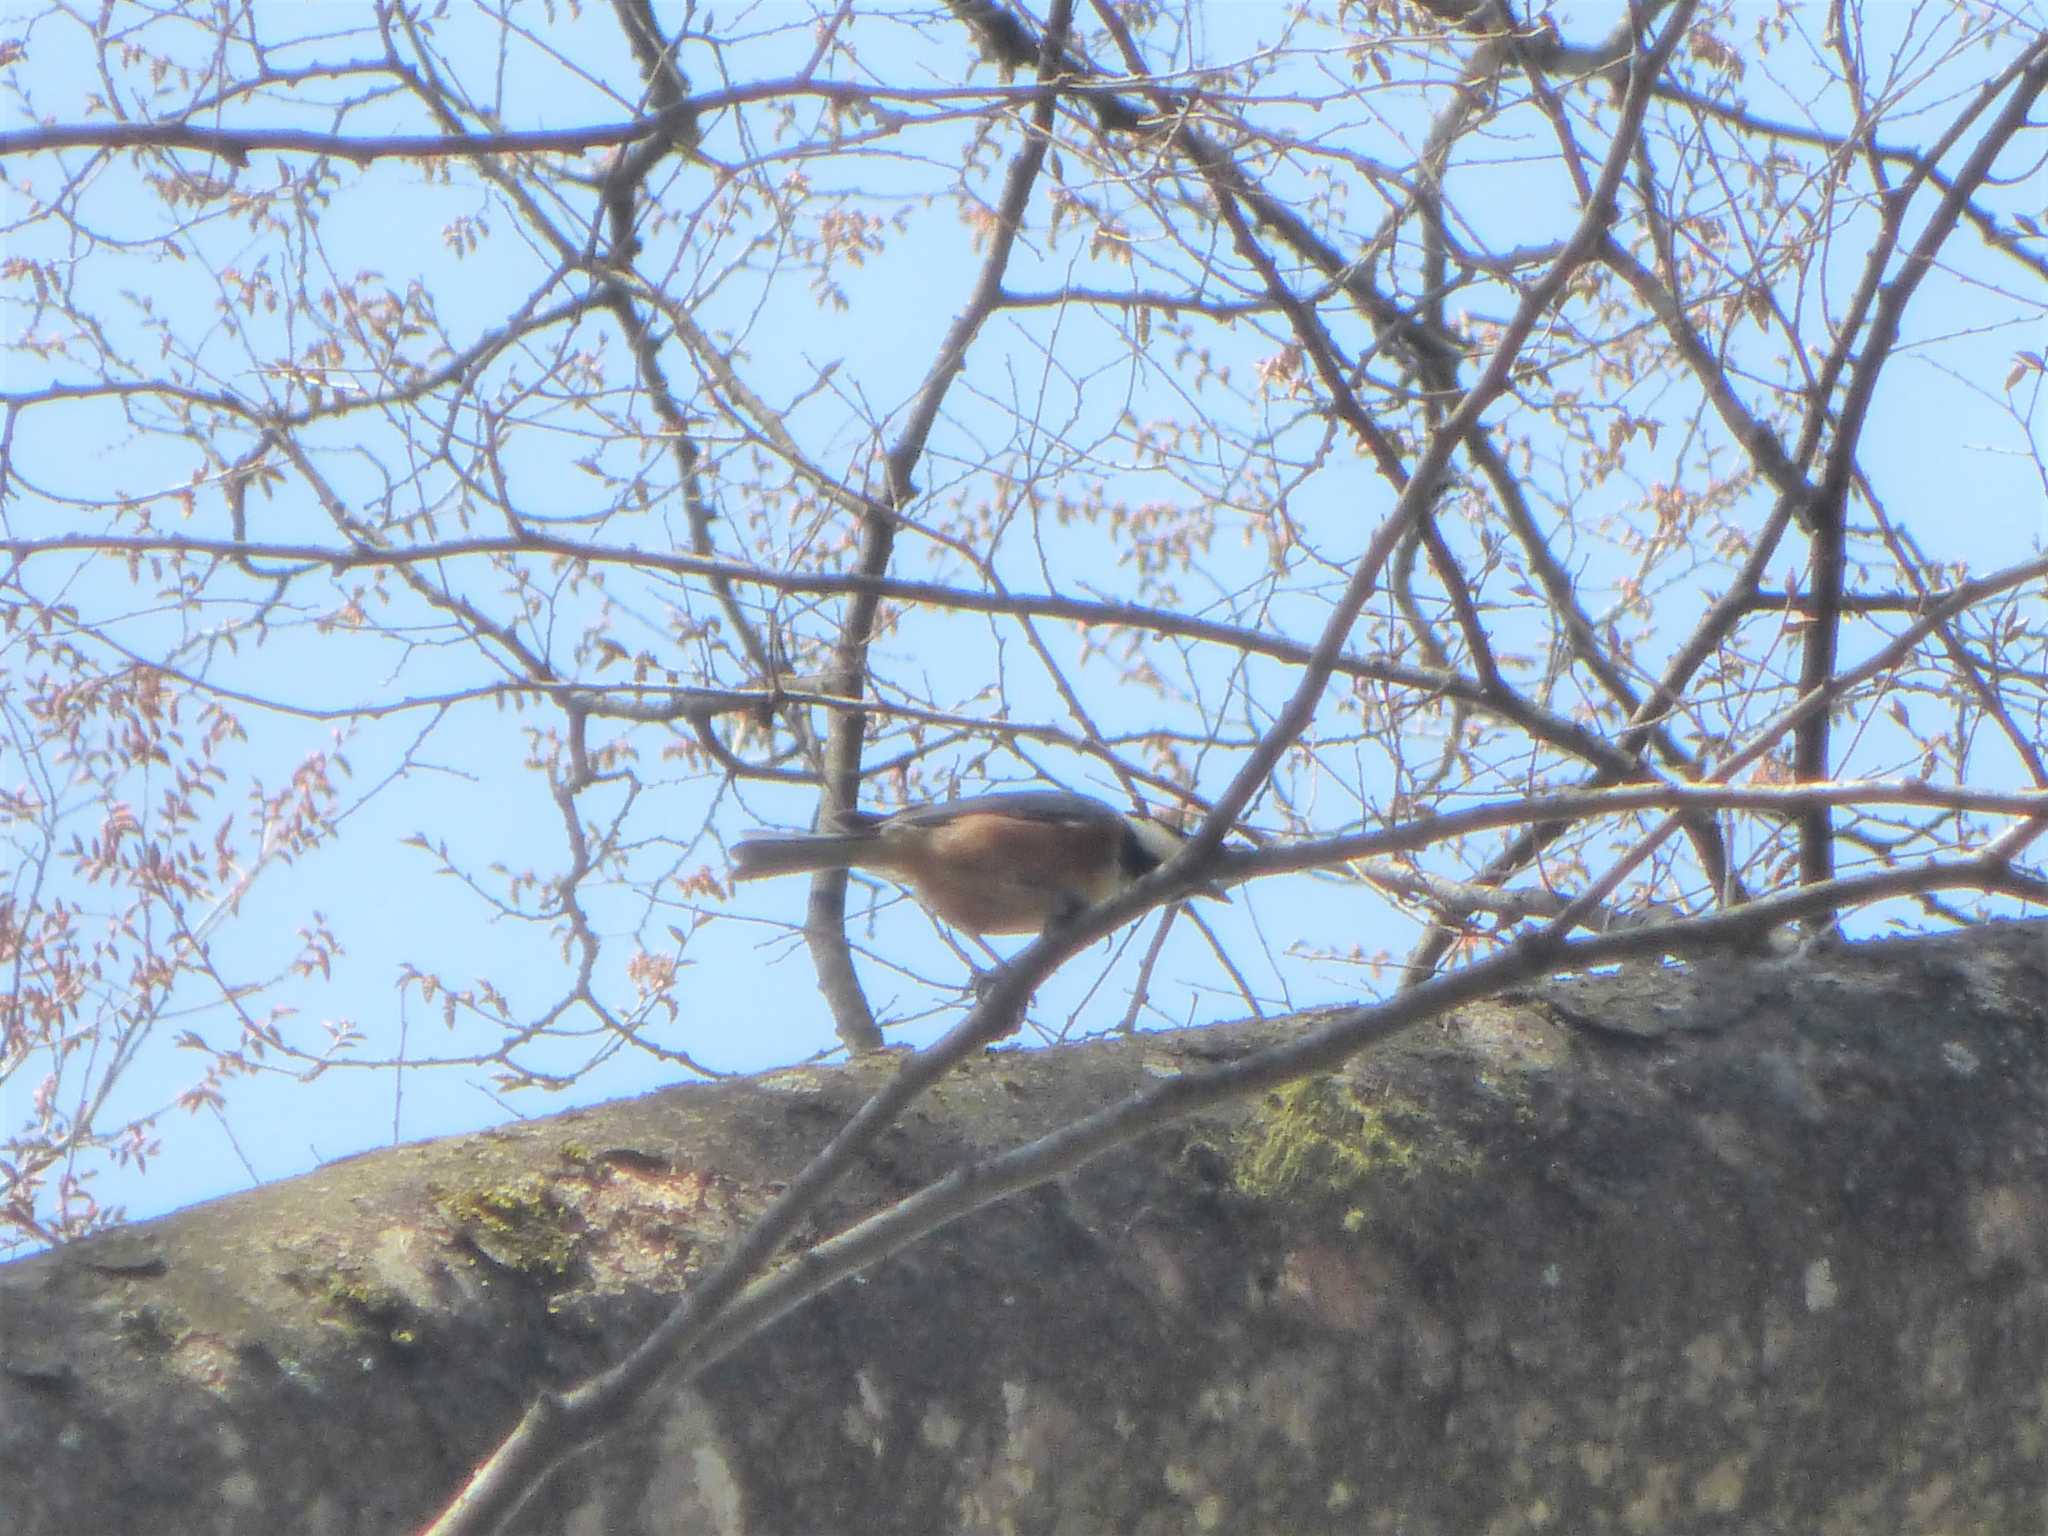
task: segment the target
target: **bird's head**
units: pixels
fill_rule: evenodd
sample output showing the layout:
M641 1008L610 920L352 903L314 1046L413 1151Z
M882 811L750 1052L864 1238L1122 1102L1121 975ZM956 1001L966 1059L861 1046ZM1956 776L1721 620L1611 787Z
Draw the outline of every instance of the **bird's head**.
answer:
M1187 833L1175 822L1145 813L1131 813L1125 818L1130 829L1138 856L1134 862L1140 866L1131 872L1134 879L1162 866L1180 853L1187 841ZM1228 903L1229 897L1220 885L1211 882L1194 888L1192 894Z

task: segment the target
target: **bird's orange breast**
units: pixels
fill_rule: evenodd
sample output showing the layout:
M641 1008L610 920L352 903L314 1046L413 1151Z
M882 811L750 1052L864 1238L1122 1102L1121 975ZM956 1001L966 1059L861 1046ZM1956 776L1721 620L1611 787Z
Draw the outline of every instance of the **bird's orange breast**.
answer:
M931 913L953 926L977 933L1033 933L1114 893L1118 886L1115 834L1100 824L1008 817L995 814L965 814L935 825L911 828L890 836L892 864Z

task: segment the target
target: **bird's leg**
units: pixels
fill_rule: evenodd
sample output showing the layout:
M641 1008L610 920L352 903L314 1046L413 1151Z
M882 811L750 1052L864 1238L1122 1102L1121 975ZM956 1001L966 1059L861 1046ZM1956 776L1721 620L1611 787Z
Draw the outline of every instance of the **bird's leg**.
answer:
M971 965L969 986L977 1006L986 1004L997 987L1004 981L1014 958L1003 956L977 934L975 940L982 950L994 963L990 968ZM1017 1017L1011 1026L1011 1030L1021 1027L1034 997L1027 996L1018 1003Z
M955 952L967 966L969 974L967 988L977 1004L985 1001L989 993L1000 980L1009 962L980 935L959 930L953 930L969 939L992 964L985 966L976 963L969 951L956 941L951 944Z
M973 970L971 985L977 1007L987 1007L1007 977L1008 964L992 970ZM1035 994L1013 1001L1006 1016L1000 1020L1000 1028L991 1030L990 1039L1007 1038L1022 1029Z
M1053 933L1074 923L1087 912L1092 904L1086 897L1072 892L1064 893L1053 906L1041 931L1041 935Z

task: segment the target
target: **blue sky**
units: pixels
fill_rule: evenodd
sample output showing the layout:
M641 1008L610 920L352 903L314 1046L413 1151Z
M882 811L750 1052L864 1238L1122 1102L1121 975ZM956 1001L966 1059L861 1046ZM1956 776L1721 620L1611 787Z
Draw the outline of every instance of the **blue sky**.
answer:
M309 1046L323 1021L354 1021L360 1058L459 1056L495 1043L486 1029L444 1027L438 1003L400 981L416 965L463 986L487 975L526 1020L561 997L571 965L550 925L499 914L414 840L441 845L493 893L562 867L562 830L543 778L522 765L550 711L477 706L328 721L247 710L237 776L274 788L316 751L347 755L338 835L306 858L264 863L210 935L223 974L269 979L298 952L308 912L322 912L346 948L330 974L276 986ZM1276 351L1271 322L1205 329L1219 369L1193 403L1230 419L1236 440L1192 445L1173 472L1133 451L1133 424L1187 410L1167 372L1099 314L1014 310L986 326L920 470L919 520L953 527L1026 477L1038 496L1187 508L1205 487L1216 528L1206 558L1174 582L1178 607L1312 637L1338 572L1393 497L1343 441L1296 478L1326 428L1312 407L1253 382ZM210 215L171 258L149 250L162 208L122 157L99 166L79 202L102 242L89 251L38 220L14 226L8 253L65 264L118 345L145 366L160 332L195 350L215 389L286 401L296 385L251 360L304 344L289 308L221 323L217 299L257 272L327 288L371 270L386 290L431 295L431 327L462 348L546 286L555 257L528 238L501 193L463 166L336 162L313 247ZM652 227L639 269L729 341L732 362L823 467L858 484L893 433L974 278L977 251L942 175L967 130L956 123L918 130L915 157L789 164L820 186L857 177L883 248L830 274L844 307L771 270L767 253L683 222ZM684 893L677 878L724 868L721 840L750 825L808 822L808 788L727 784L663 760L678 738L660 727L603 727L644 768L642 789L597 788L578 803L586 823L623 813L624 876L585 893L608 944L599 979L611 998L631 998L626 959L681 932L679 1013L646 1020L648 1039L720 1072L802 1061L833 1043L800 941L803 882L766 882L723 900ZM1986 571L2040 546L2039 411L1997 387L2041 302L1967 238L1919 308L1879 397L1863 461L1891 513L1932 552ZM571 1090L501 1094L485 1074L452 1068L262 1076L235 1086L227 1121L171 1114L147 1177L106 1169L99 1194L145 1215L397 1139L461 1131L686 1080L676 1063L584 1033L536 1047L535 1065L580 1073ZM41 597L76 600L108 638L145 653L172 644L216 685L343 710L497 680L476 652L428 626L393 637L323 624L365 583L358 575L303 584L322 598L254 640L252 591L192 613L134 594L104 565L42 561L30 577ZM1382 989L1388 980L1347 956L1406 950L1415 921L1357 882L1306 875L1263 883L1206 916L1263 1007L1298 1007ZM437 40L509 127L560 127L627 116L634 77L608 14L556 20L514 9L581 77L523 45L503 63L479 13L457 10ZM1013 628L958 614L911 613L881 647L889 671L976 718L1063 722L1063 700ZM1198 653L1156 693L1128 685L1071 630L1043 625L1106 734L1222 716L1255 730L1293 675L1280 664ZM190 444L130 429L105 402L45 411L13 449L18 472L71 495L144 497L182 487L202 460ZM594 515L615 493L605 475L663 479L665 448L638 437L605 442L585 401L533 407L503 459L519 507L535 524ZM916 909L882 891L855 897L854 934L874 1005L901 1044L929 1039L953 1019L964 966ZM1460 160L1454 190L1478 237L1527 246L1559 237L1574 214L1536 113L1509 113ZM463 493L425 453L438 424L392 411L307 432L327 480L351 506L412 505L454 533ZM648 646L687 674L708 653L678 627L713 613L702 590L615 568L601 589L555 590L533 640L568 665L577 626L609 607L621 643ZM1010 587L1160 599L1102 528L1083 517L1003 540L994 563ZM763 563L836 563L834 519L753 518L777 478L712 427L721 539L761 539ZM1661 477L1703 473L1701 445L1677 433L1577 501L1560 541L1592 592L1627 570L1626 558L1588 533L1596 514L1640 509ZM1159 231L1133 228L1134 266L1044 232L1041 194L1011 289L1149 284L1148 264L1186 271ZM1087 1034L1116 1024L1151 923L1074 962L1038 999L1043 1031ZM1289 785L1298 822L1328 834L1352 829L1387 784L1382 743L1338 745ZM1237 1018L1246 1006L1202 935L1180 922L1154 981L1152 1025ZM57 122L81 121L96 82L78 31L48 16L28 33L31 75L15 67L16 104ZM1845 114L1795 35L1752 58L1742 90L1756 113L1841 129ZM955 83L968 47L953 30L862 22L861 60L874 79L905 86ZM591 318L491 365L495 389L538 388L576 351L599 388L616 389L627 365L616 329ZM1416 92L1363 88L1368 109L1331 131L1350 152L1401 164L1450 86ZM727 22L729 78L770 78L798 68L813 45L797 7L752 7ZM1121 799L1100 766L1053 746L985 758L971 737L936 759L976 782L1054 781ZM235 1033L218 1005L159 1027L112 1108L142 1113L189 1083L194 1058L171 1047L174 1028ZM1203 64L1242 58L1284 34L1277 6L1206 7L1191 47ZM249 501L252 537L333 539L300 480ZM1282 483L1302 538L1263 610L1242 595L1265 580L1266 496ZM657 497L644 513L610 518L602 537L656 551L688 542L674 499ZM705 149L732 160L773 143L774 120L760 109L711 123ZM678 220L705 203L708 168L672 159L651 186ZM15 536L71 528L77 507L27 495L6 510ZM221 111L223 125L327 127L324 105L289 114L273 102ZM354 110L347 132L425 131L417 108L398 100ZM1536 437L1528 447L1532 500L1541 498L1577 445ZM1942 121L1982 57L1912 82ZM958 578L960 564L937 545L906 538L898 574ZM1326 63L1304 52L1277 67L1301 96L1333 89ZM1854 239L1841 238L1816 303L1835 308L1856 270ZM1213 795L1235 767L1233 750L1189 751L1197 791ZM1691 617L1712 591L1678 582L1656 598L1660 625ZM447 573L493 612L511 611L501 583L480 567ZM1313 136L1336 114L1296 103L1253 115ZM1084 194L1109 198L1078 144L1065 146L1059 176ZM6 363L9 392L68 376L61 361L38 375L17 352ZM59 162L15 158L8 174L48 196ZM1622 401L1647 412L1690 386L1654 377ZM1567 37L1599 32L1614 8L1559 11ZM184 528L218 534L224 505L209 486ZM1500 318L1512 296L1481 289L1462 324ZM1016 141L1005 132L982 161L989 196ZM1274 173L1289 192L1314 192L1322 163ZM236 185L268 186L282 157L257 154ZM1262 431L1272 444L1263 475L1233 443ZM447 237L461 215L489 226L462 252ZM698 91L719 79L702 49L684 57ZM1769 503L1754 490L1728 516L1754 525ZM1879 731L1861 739L1872 764L1898 756ZM156 111L205 94L174 78ZM1253 808L1254 827L1286 824L1271 803ZM0 1086L12 1118L28 1073ZM151 504L160 528L181 515L167 498ZM1782 366L1753 339L1756 373ZM803 633L801 602L776 611Z

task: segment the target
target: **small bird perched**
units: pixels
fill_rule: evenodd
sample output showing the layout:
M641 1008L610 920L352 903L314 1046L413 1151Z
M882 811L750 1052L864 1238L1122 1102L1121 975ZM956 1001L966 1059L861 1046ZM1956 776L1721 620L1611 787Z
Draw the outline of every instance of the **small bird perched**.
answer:
M734 879L744 880L805 871L858 868L876 870L909 887L926 909L948 924L975 934L1036 933L1118 893L1170 859L1185 842L1180 832L1146 815L1126 814L1092 798L1060 791L1029 791L986 795L909 808L887 816L855 811L840 816L840 833L755 833L741 839L732 847ZM1200 893L1227 900L1219 889L1206 887Z

